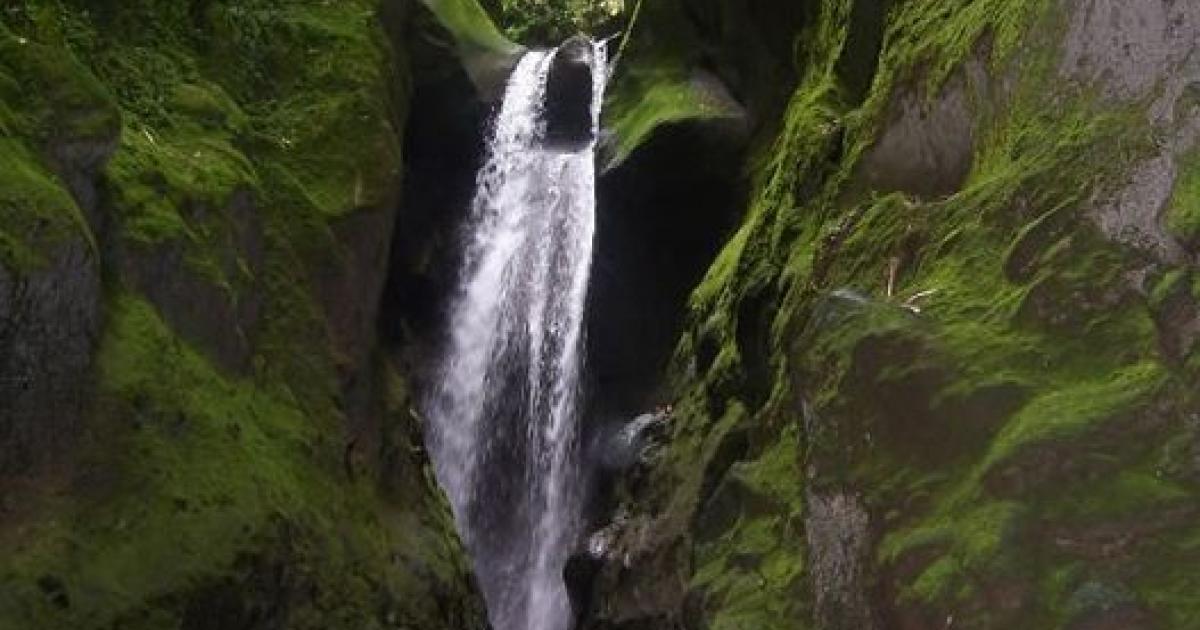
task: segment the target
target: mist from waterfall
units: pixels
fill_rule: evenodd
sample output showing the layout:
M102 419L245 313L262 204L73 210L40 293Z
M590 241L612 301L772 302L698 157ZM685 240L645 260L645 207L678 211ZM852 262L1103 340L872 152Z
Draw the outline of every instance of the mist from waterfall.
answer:
M522 57L511 75L488 142L486 160L477 177L459 283L451 302L449 335L433 390L426 401L431 451L439 479L449 497L459 529L471 556L494 630L569 630L573 620L561 572L579 534L583 502L578 427L583 349L583 325L595 226L594 141L573 152L545 147L544 99L555 51L530 51ZM591 112L594 139L605 80L604 45L593 43Z

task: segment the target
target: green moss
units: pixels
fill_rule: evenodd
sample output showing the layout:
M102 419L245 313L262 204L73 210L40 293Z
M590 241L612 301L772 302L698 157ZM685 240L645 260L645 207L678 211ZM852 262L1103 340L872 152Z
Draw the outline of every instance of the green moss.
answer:
M115 132L119 117L107 91L70 51L41 44L13 32L4 21L0 21L0 114L0 125L5 135L0 141L0 249L0 263L19 271L31 269L70 239L83 239L97 252L95 240L81 210L52 166L51 154L57 146L69 144L104 146Z
M1155 281L1152 286L1147 300L1150 307L1157 310L1162 308L1171 300L1179 295L1190 296L1191 275L1188 269L1182 268L1175 268L1168 271Z
M254 171L246 157L219 137L200 135L159 136L148 128L137 130L127 128L121 138L120 147L107 167L106 176L114 195L114 203L122 212L123 224L130 238L146 244L188 236L187 217L202 208L218 209L225 206L233 193L240 189L250 189L256 184Z
M964 60L979 50L982 38L989 38L991 45L991 58L995 68L1000 68L1005 61L1024 47L1027 52L1042 44L1045 40L1029 40L1030 26L1037 23L1051 5L1044 0L960 0L936 5L906 5L890 20L887 39L888 44L884 59L885 66L899 72L912 73L924 71L926 79L933 85L938 85L956 71Z
M799 595L805 573L802 524L803 486L800 482L797 432L793 429L784 432L770 448L750 461L738 463L729 472L726 491L731 494L729 500L740 501L731 524L714 539L698 546L695 573L689 586L703 594L704 607L711 611L710 627L730 630L749 627L769 629L797 628L797 621L811 617ZM726 505L710 506L707 511L732 509ZM750 504L771 506L770 510L749 508Z
M736 117L740 114L716 95L708 92L695 78L687 76L682 68L654 65L643 62L627 71L615 91L606 96L608 103L605 109L605 124L616 136L615 149L606 167L611 168L620 164L660 126L684 121Z
M1171 234L1190 247L1200 244L1200 159L1192 158L1181 163L1173 194L1166 213L1166 225Z
M1163 478L1160 471L1148 471L1128 469L1119 471L1099 481L1082 485L1067 496L1058 497L1045 514L1058 522L1076 523L1080 528L1098 522L1118 522L1123 519L1139 519L1147 515L1185 506L1195 499L1194 493L1175 481Z
M121 436L102 447L107 452L96 455L114 477L109 487L39 527L28 545L9 550L5 580L14 589L29 589L43 573L62 579L73 603L65 614L47 605L34 608L35 617L74 627L103 627L125 611L226 571L238 553L267 531L274 516L298 517L310 493L319 493L320 481L304 462L303 445L315 437L314 428L295 407L219 375L201 356L174 337L148 303L131 297L119 297L110 310L111 326L97 358L105 396L111 399L107 430ZM8 620L18 628L31 624L18 618ZM24 592L26 604L42 599Z
M362 28L362 22L370 19L368 1L347 7L295 8L283 14L272 27L288 33L287 62L303 61L286 93L270 99L255 98L246 108L253 120L253 142L247 145L285 168L304 187L305 202L313 204L331 219L365 207L390 203L399 179L400 148L395 126L402 120L403 108L393 101L394 85L405 88L403 78L387 74L388 51L378 32ZM231 86L232 93L244 98L252 93L252 86Z
M855 98L865 64L838 61L856 53L850 3L825 3L810 22L796 52L805 65L775 141L762 147L752 163L754 184L744 217L691 297L687 330L679 343L672 380L683 401L703 400L709 412L751 398L738 331L741 312L759 295L781 295L767 350L774 380L769 400L746 420L767 452L791 430L800 430L805 483L831 484L861 493L885 534L871 572L900 594L897 608L912 615L939 614L971 627L1050 627L1064 622L1072 594L1090 577L1152 573L1157 551L1141 548L1108 563L1059 547L1053 533L1085 528L1119 528L1138 512L1167 515L1194 500L1191 485L1165 471L1182 469L1153 463L1158 448L1180 441L1181 375L1162 361L1153 311L1192 280L1187 274L1154 275L1152 296L1130 283L1129 271L1145 264L1138 253L1110 241L1090 223L1090 200L1116 193L1125 172L1158 149L1141 111L1096 98L1085 86L1063 84L1057 76L1062 13L1041 0L979 0L948 3L899 3L891 6L877 70L865 100ZM902 94L934 99L954 76L964 77L976 151L962 189L937 200L873 191L864 176L862 158L891 121L892 104ZM756 532L791 509L777 505L739 521L721 547L697 543L697 579L719 591L722 579L751 581L727 560L758 552ZM1193 605L1178 593L1148 595L1168 582L1136 588L1140 602L1153 597L1179 618ZM670 466L686 468L699 452L696 442L681 441ZM713 596L705 619L720 619L737 605ZM1012 610L993 606L996 592L1020 593ZM984 69L991 81L961 71L968 60ZM778 592L763 609L787 597Z
M118 123L118 113L105 86L82 64L71 50L44 44L13 32L4 21L0 21L0 93L9 112L8 120L13 129L40 147L53 136L78 141L104 141L111 136Z
M1140 551L1147 561L1144 569L1137 574L1133 587L1139 598L1149 609L1157 611L1166 627L1185 627L1200 615L1200 580L1192 568L1200 558L1200 529L1190 522L1177 525L1169 535L1160 535Z
M941 550L936 559L922 571L912 584L906 586L900 598L930 603L940 601L961 602L969 600L984 583L980 583L980 577L987 581L1012 567L1004 567L1006 547L1016 544L1015 534L1019 531L1019 523L1025 518L1026 510L1020 504L1012 502L997 502L983 504L949 519L887 537L881 545L880 552L885 561L899 558L902 554L933 545Z
M394 196L399 174L399 147L388 116L377 108L379 101L366 94L345 98L331 95L328 99L313 99L298 95L263 115L261 133L276 144L272 151L274 162L284 167L306 204L311 204L327 217L333 218L361 208L381 205Z
M168 105L171 110L177 112L200 127L218 130L228 130L235 135L243 131L248 122L247 116L225 91L218 85L202 81L199 85L185 83L174 86Z
M478 51L511 54L517 51L518 47L502 35L490 18L476 0L422 0L425 5L436 15L439 21L451 34L459 45L470 51Z
M92 241L91 231L75 201L58 178L49 172L24 144L10 138L0 139L0 264L18 271L28 271L46 262L45 256L54 251L56 247L71 238L82 238Z
M393 506L382 511L370 484L338 482L336 426L310 417L287 389L227 378L169 330L149 303L121 294L109 308L111 323L98 357L105 422L86 464L105 471L106 481L78 503L60 502L57 513L5 546L6 565L0 575L7 598L0 609L0 621L7 627L98 628L126 618L159 619L169 628L184 614L175 597L239 575L238 560L276 547L313 587L315 600L295 603L290 627L350 628L375 623L378 612L362 605L380 586L400 595L425 598L432 585L387 560L395 554L453 581L455 546L437 535L428 515L444 514L444 506ZM35 589L44 575L60 581L72 604L61 610ZM415 623L433 623L437 613L418 603L396 613Z
M1127 415L1145 407L1167 376L1162 366L1156 362L1146 362L1131 366L1106 378L1092 381L1083 381L1050 392L1034 400L1020 412L997 438L983 464L985 470L1001 465L1021 450L1036 444L1050 441L1061 442L1076 440L1089 431L1094 431L1104 423L1122 419Z
M761 36L746 27L756 16L741 3L720 1L704 8L702 13L723 23L725 31L716 41L706 41L701 33L706 26L693 7L678 0L639 2L619 46L609 46L615 70L606 95L603 126L613 133L607 167L617 166L662 127L692 121L738 118L749 128L747 109L759 106L759 100L782 100L759 98L760 93L780 94L785 99L788 85L764 80L773 73L785 74L791 71L792 59L778 60L765 53ZM727 46L737 51L738 62L746 65L736 70L721 68L732 73L745 73L746 78L739 87L748 92L738 95L740 103L727 94L710 66L700 62L714 45ZM752 65L748 58L761 62Z
M95 398L68 482L23 508L18 526L0 528L0 627L172 629L214 601L218 613L254 619L265 610L289 628L468 627L472 590L444 501L413 447L406 401L387 415L386 430L394 480L384 489L370 470L347 475L345 419L336 397L341 387L329 324L314 279L342 271L346 245L335 236L335 223L356 211L390 209L399 181L399 135L408 97L406 60L397 59L375 18L376 0L300 4L286 0L243 0L167 6L151 0L80 2L73 0L22 0L0 14L0 201L0 254L5 265L37 265L56 239L88 234L77 206L48 165L58 142L80 143L99 154L95 182L107 230L98 252L118 264L106 265L106 326L95 363ZM195 273L256 308L251 367L236 378L205 359L204 338L181 339L146 299L130 291L127 267L157 261L159 252L182 253L188 269L136 269L167 281Z

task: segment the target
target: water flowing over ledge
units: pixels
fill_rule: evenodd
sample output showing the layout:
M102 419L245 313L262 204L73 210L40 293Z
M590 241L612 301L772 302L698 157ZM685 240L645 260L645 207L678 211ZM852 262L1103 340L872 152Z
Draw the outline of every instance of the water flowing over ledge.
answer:
M590 43L592 138L576 151L552 148L547 144L546 97L552 68L560 51L531 51L521 59L510 78L488 142L486 161L478 174L470 218L464 230L464 255L458 286L451 303L448 336L436 383L426 402L432 455L440 482L446 490L488 604L490 621L496 630L568 630L572 612L562 580L562 568L579 535L583 492L579 461L579 415L584 331L583 326L595 226L595 179L594 146L606 71L604 44Z

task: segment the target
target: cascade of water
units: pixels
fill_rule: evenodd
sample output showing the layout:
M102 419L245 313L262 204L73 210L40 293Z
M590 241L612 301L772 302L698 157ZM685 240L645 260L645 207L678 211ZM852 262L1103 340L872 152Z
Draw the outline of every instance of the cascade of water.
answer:
M578 461L578 418L582 366L583 314L589 279L595 221L594 142L574 152L545 147L544 96L555 51L532 51L522 57L511 76L489 140L487 157L477 179L460 282L451 304L449 338L436 383L426 403L432 453L437 474L450 499L461 534L472 557L495 630L568 630L572 615L561 572L579 532L583 496ZM604 44L593 44L592 126L595 133L605 79Z

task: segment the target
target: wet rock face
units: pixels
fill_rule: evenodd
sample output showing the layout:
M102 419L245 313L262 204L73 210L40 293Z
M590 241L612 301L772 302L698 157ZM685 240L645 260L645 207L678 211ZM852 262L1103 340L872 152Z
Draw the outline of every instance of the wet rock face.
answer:
M603 471L614 472L625 471L646 460L662 441L668 416L662 412L651 414L643 414L623 425L614 424L602 430L593 447L591 458Z
M591 110L593 97L592 65L596 61L591 42L585 36L576 36L563 43L555 56L549 72L545 103L546 139L548 144L570 150L579 148L594 139Z
M589 548L574 557L564 573L581 630L677 630L698 626L684 622L688 586L681 579L680 568L687 565L687 547L676 528L669 523L644 516L628 517L618 516L614 521L592 535L587 542Z
M64 246L47 268L21 278L0 267L0 477L22 473L59 455L78 430L87 394L87 375L100 322L100 279L98 266L83 242L77 241Z

